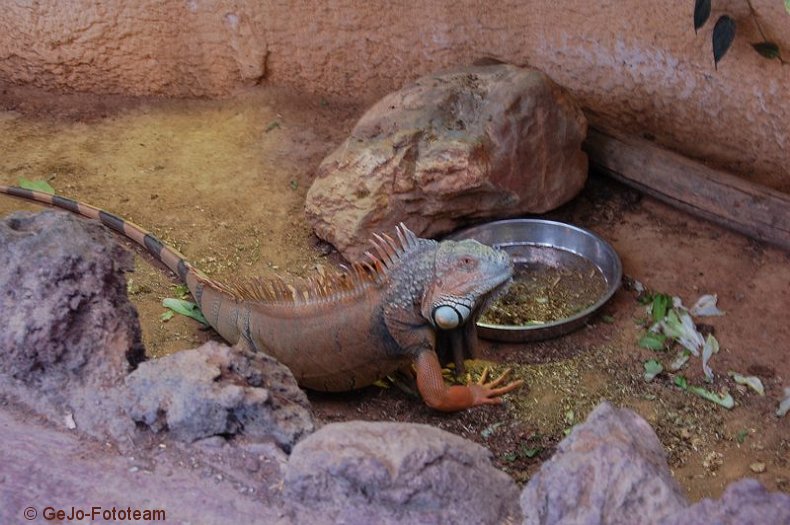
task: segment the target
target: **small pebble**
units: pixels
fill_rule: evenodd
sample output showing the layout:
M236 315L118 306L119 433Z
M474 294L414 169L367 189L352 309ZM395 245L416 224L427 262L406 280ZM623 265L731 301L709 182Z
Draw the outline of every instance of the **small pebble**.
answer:
M751 472L752 471L756 473L761 473L765 472L766 468L766 464L762 462L755 462L750 465Z

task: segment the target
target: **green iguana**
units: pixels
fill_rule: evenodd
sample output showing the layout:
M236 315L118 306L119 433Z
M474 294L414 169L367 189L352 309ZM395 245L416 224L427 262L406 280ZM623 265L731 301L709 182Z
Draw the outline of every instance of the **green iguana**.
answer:
M372 245L377 255L366 253L369 260L338 271L320 273L295 287L280 280L257 280L228 284L219 284L191 265L180 253L143 229L110 213L72 199L0 184L0 193L56 206L98 221L142 246L184 281L210 325L228 342L272 355L290 369L301 386L321 391L343 391L364 387L409 364L414 364L418 389L426 404L441 411L456 411L479 405L501 403L501 396L523 384L520 380L503 386L509 370L488 383L486 371L477 384L446 386L440 363L454 359L459 370L464 357L474 353L476 338L475 323L486 303L509 284L514 270L508 254L471 240L440 242L419 238L402 224L396 230L397 240L387 235L375 235Z

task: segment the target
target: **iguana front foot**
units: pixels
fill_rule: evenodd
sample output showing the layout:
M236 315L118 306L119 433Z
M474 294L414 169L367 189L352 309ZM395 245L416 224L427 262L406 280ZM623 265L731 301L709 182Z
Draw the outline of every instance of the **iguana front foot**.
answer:
M507 370L493 381L487 382L488 374L488 368L484 371L478 382L464 386L456 385L448 387L444 382L441 365L435 352L431 351L422 351L415 360L415 366L417 373L417 385L424 402L429 406L437 410L449 412L463 410L475 406L487 404L499 404L503 402L501 396L517 388L523 384L523 380L514 381L504 386L500 386L506 379L511 370Z

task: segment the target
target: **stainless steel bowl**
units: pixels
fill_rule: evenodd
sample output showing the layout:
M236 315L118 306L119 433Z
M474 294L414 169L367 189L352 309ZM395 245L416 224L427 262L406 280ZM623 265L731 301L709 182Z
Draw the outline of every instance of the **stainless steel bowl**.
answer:
M478 331L481 337L497 341L514 342L534 341L560 336L581 327L590 316L610 299L620 285L622 274L622 267L619 257L611 245L590 231L560 222L536 219L511 219L482 224L452 234L448 238L453 240L474 239L484 244L500 248L508 252L516 265L537 261L556 267L562 267L571 258L581 257L598 268L606 282L606 289L595 303L572 316L538 325L496 325L478 322Z

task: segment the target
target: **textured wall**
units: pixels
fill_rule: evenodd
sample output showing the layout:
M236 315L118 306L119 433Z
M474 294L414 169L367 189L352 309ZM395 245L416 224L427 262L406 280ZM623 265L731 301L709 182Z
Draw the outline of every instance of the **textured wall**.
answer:
M790 191L790 66L758 56L749 44L760 39L745 0L714 1L713 19L696 36L691 28L691 0L589 0L411 1L320 0L300 2L286 0L140 1L41 0L4 3L0 16L0 79L70 90L141 94L214 96L264 80L369 101L422 74L489 56L508 62L537 66L571 91L599 122L628 131L653 134L659 142L783 191ZM752 0L766 33L790 56L790 17L780 0ZM733 47L715 72L710 52L710 35L715 17L725 10L736 18L740 30Z

